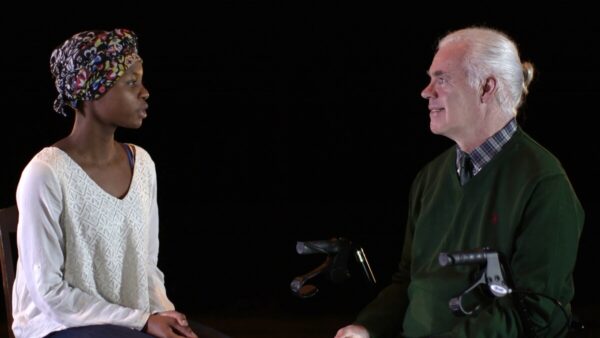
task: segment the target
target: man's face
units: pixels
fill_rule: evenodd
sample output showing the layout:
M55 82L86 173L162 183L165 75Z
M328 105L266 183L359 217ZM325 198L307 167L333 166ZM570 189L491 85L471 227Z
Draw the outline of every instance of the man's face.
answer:
M430 82L422 91L421 96L429 101L428 106L430 113L430 129L434 134L443 135L457 142L466 138L477 124L479 116L479 92L468 84L466 70L462 63L465 53L465 43L449 43L438 50L428 71Z

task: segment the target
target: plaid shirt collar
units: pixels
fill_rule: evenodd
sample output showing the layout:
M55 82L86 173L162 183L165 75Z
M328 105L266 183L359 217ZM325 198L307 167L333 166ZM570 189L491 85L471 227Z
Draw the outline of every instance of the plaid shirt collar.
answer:
M471 158L473 171L473 175L476 175L486 164L490 162L493 158L511 138L517 130L517 125L516 118L513 118L501 129L472 151L469 155ZM458 170L460 161L466 153L461 150L456 145L456 151L457 155L456 160L457 172Z

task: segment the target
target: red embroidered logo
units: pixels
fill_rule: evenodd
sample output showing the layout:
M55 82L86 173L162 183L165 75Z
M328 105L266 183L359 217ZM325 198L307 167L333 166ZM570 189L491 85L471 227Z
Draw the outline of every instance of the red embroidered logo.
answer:
M491 224L496 225L498 222L498 216L496 212L493 212L490 219L491 223Z

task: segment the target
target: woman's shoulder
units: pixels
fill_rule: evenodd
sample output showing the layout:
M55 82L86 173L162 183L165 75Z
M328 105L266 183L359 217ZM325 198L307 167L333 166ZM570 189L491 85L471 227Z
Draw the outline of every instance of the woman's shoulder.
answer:
M68 171L69 163L69 157L56 147L45 147L36 154L32 158L22 171L19 185L43 186L49 184L49 182L57 182L60 176Z
M123 144L128 146L132 148L134 152L134 156L135 158L140 160L141 161L148 161L152 162L152 158L148 151L146 149L139 145L132 143L128 143L124 142Z
M134 154L136 166L142 169L149 168L151 172L155 170L155 164L149 152L144 148L136 144L130 143L125 143L134 149Z
M69 161L70 157L63 151L57 147L53 146L43 147L38 153L36 153L33 157L28 164L28 166L39 166L41 163L50 168L55 168L63 165Z

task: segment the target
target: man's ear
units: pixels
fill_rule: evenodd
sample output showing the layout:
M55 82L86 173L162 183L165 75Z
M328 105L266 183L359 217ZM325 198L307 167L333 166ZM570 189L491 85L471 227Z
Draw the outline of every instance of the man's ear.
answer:
M485 80L482 87L480 97L480 101L481 103L490 102L493 97L495 92L497 89L497 80L493 77L489 77L485 79Z

